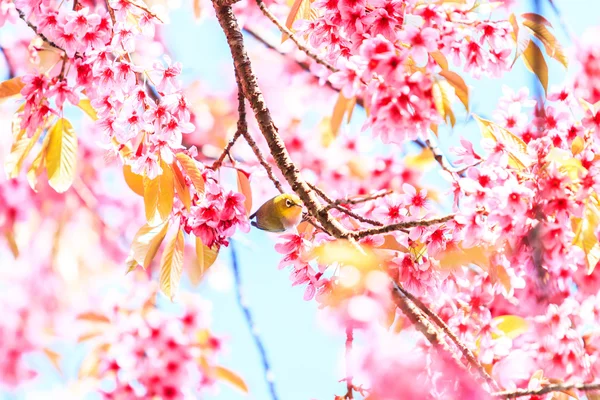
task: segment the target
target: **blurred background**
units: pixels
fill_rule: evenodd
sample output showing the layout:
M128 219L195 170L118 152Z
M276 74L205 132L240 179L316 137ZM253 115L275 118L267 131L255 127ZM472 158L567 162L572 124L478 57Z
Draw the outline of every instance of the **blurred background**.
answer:
M107 298L135 289L136 273L125 275L124 261L133 234L143 223L142 201L126 187L119 167L107 168L104 155L91 134L83 137L80 149L90 168L81 167L84 180L71 194L58 195L48 188L40 188L37 194L31 192L24 178L15 183L0 175L0 216L12 204L20 213L14 235L20 254L16 260L8 240L0 239L0 298L8 316L0 322L0 347L7 346L7 338L41 337L50 348L61 356L57 362L60 372L43 352L35 351L26 354L26 364L38 374L23 385L0 388L0 399L100 398L82 388L74 389L82 361L90 349L87 343L71 344L73 318L58 311L68 306L75 312L104 307ZM248 234L236 234L234 242L239 260L244 294L266 347L279 397L287 400L332 399L334 395L343 393L344 335L322 315L315 301L303 301L303 287L292 287L287 271L278 269L281 256L274 250L275 236L254 229ZM236 95L229 50L210 8L201 10L201 18L195 18L190 1L170 3L170 19L162 31L163 42L172 59L183 64L182 77L202 129L186 138L190 144L201 144L208 139L217 150L225 144L226 135L214 133L219 129L230 132L235 122L229 100ZM216 263L197 287L185 276L180 290L198 294L210 302L211 331L224 340L221 364L241 375L250 389L247 396L228 385L220 384L204 397L210 399L269 399L259 355L236 299L230 249L223 248ZM298 104L312 97L321 116L314 110L298 116L308 127L333 108L337 93L306 86L305 92L293 91L304 84L302 75L292 84L283 80L285 69L296 65L247 35L251 57L268 104L279 103L274 112L276 121L280 113L304 109ZM600 4L584 0L553 0L561 14L562 24L548 1L542 1L543 15L552 22L556 36L569 51L571 65L568 74L558 62L549 61L550 87L562 84L578 73L577 46L598 38L591 28L599 24ZM471 88L471 108L474 113L490 119L504 85L516 89L535 85L534 76L519 61L513 70L499 79L466 79ZM478 127L458 106L455 129L440 128L440 149L452 159L449 147L458 145L461 136L471 140L480 152ZM4 162L11 143L10 123L17 104L8 102L0 105L0 160ZM0 31L0 46L8 50L27 28L20 20L17 26L6 25ZM357 108L350 124L343 127L343 138L369 135L360 131L366 115ZM256 204L275 192L259 171L252 181ZM418 147L409 145L404 147L365 145L365 151L398 155L418 153ZM424 175L423 184L444 194L446 184L433 163ZM12 309L29 310L34 317L26 328L29 332L8 333L20 320L10 313ZM159 296L158 306L169 313L181 313L183 306ZM533 1L513 1L509 8L516 14L533 10ZM70 118L80 129L93 131L89 122L76 110ZM3 56L0 60L0 76L8 79L11 69ZM279 35L275 30L262 29L273 43L279 43ZM105 193L101 209L95 209L94 193ZM143 52L160 56L164 49L148 46ZM242 157L252 157L247 149L238 149ZM92 168L106 168L98 177ZM256 26L269 26L261 20ZM567 36L563 24L572 32ZM10 360L0 358L0 365Z

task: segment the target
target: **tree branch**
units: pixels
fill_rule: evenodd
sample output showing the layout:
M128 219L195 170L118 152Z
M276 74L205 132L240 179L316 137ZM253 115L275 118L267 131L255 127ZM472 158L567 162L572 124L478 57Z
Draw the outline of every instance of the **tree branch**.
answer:
M272 400L278 400L278 396L275 388L270 365L266 352L265 347L259 334L251 312L247 304L244 299L241 278L235 246L235 241L230 241L230 246L232 261L232 265L236 286L236 295L237 301L243 313L254 342L261 358L266 382L269 388Z
M366 229L353 232L350 233L350 237L358 240L368 236L380 234L422 226L430 226L443 223L452 220L455 216L452 214L444 217L427 220L419 220L403 222L387 225L379 227Z
M27 19L24 12L18 8L14 7L18 13L20 18L45 42L51 46L65 53L66 53L64 49L57 45L43 34L39 32L37 27L27 20Z
M498 392L491 394L495 397L507 399L529 396L538 396L553 392L561 392L571 390L577 390L585 392L590 392L600 390L600 382L586 384L582 383L566 384L552 384L536 389L518 389L511 391L506 391Z
M377 226L383 226L383 223L362 216L357 214L350 210L335 203L335 201L328 196L320 189L316 186L309 183L309 186L322 198L329 204L326 207L327 210L334 208L347 215L359 221L371 224Z
M265 16L271 20L278 28L281 32L288 35L291 40L295 43L297 47L316 62L324 66L332 72L337 72L336 68L325 60L320 57L307 47L298 41L294 33L285 26L271 13L262 0L256 0L257 4Z
M351 369L350 360L352 351L353 339L353 329L347 326L346 331L345 353L346 373L346 381L347 391L345 397L346 400L350 400L354 399L353 392L354 387L353 384L352 367Z
M403 292L407 298L413 302L418 308L428 316L430 320L436 324L455 344L469 363L490 386L494 390L499 390L500 388L491 376L487 372L476 358L468 347L456 336L442 319L419 299L399 285L399 289Z

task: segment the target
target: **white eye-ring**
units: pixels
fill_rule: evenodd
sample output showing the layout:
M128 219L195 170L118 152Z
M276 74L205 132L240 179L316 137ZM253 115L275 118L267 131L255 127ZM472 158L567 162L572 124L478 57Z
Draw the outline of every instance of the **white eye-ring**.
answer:
M287 208L292 207L292 202L288 199L286 199L286 206L289 207Z

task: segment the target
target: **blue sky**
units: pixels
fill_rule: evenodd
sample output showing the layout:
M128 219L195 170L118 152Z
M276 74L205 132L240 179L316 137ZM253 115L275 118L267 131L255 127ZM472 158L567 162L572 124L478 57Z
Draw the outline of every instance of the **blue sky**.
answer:
M343 385L337 381L343 377L343 335L326 331L318 322L317 303L302 301L303 287L290 287L289 272L276 269L281 256L274 251L272 238L265 233L253 229L250 234L239 238L236 242L245 294L265 343L275 376L277 390L282 400L332 399L335 394L343 394ZM231 287L227 290L211 284L218 279L210 274L218 275L220 282L232 282L229 250L224 248L217 264L198 288L192 289L213 302L213 331L227 338L228 353L222 359L222 363L243 376L250 388L250 396L244 396L223 384L219 393L205 397L209 399L269 399L258 354L235 298L235 294ZM219 90L230 86L233 82L228 49L222 33L214 21L208 20L199 25L194 22L190 8L186 6L173 13L167 37L173 58L184 64L183 78L187 81L198 79L208 82L209 87ZM472 87L471 97L472 111L481 115L489 115L501 93L503 84L516 88L533 83L532 75L518 62L514 70L500 79L466 80ZM35 357L33 362L42 368L43 376L14 395L0 395L3 399L40 399L48 397L40 394L40 390L62 385L75 377L83 351L76 351L63 362L64 376L58 375L43 358ZM598 23L600 4L594 1L578 0L554 0L574 33L580 37L586 28ZM440 130L440 146L446 153L449 146L457 145L461 135L476 140L478 132L475 123L467 122L466 113L458 113L458 123L453 131ZM565 77L564 68L553 60L549 60L550 86L561 83ZM566 47L569 43L553 13L546 6L544 14L554 23L556 36ZM531 11L531 1L521 1L517 13ZM352 131L358 135L361 122L359 113L353 120ZM433 173L431 185L440 180ZM182 289L189 289L185 282ZM460 111L460 103L454 108Z

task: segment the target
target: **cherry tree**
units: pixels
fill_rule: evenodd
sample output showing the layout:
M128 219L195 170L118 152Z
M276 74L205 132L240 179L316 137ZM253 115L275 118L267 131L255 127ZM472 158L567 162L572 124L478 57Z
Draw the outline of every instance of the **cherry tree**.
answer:
M272 248L282 256L278 268L289 270L291 285L304 287L303 300L315 303L345 337L344 391L332 399L527 398L533 399L600 398L600 231L600 171L599 156L600 110L599 47L572 37L577 49L570 58L556 38L556 28L541 14L537 0L526 13L514 13L515 2L454 0L194 0L184 4L197 18L217 20L230 52L232 92L219 93L198 82L184 84L181 75L186 66L170 55L164 33L173 3L159 0L0 0L0 27L12 33L13 40L2 49L9 78L0 84L2 123L1 154L6 174L0 178L0 229L4 252L11 265L0 296L5 315L0 324L0 383L9 388L19 387L37 375L26 357L42 352L58 369L63 355L51 347L54 340L86 344L87 353L69 393L96 392L104 398L195 398L226 383L248 393L243 374L223 366L219 360L226 342L211 329L211 303L179 287L183 278L197 285L222 252L231 251L239 301L262 357L265 380L273 399L278 397L265 349L269 346L255 333L252 312L242 298L235 239L250 232L250 215L263 203L277 194L295 193L303 203L303 221L293 229L272 235ZM505 90L489 117L474 109L470 100L480 78L506 81ZM466 122L478 125L480 135L444 152L439 145L445 135L458 134ZM505 74L524 63L539 91L511 86ZM550 63L579 72L558 86L549 86ZM179 304L180 313L169 313L155 304L162 296ZM427 184L433 165L436 185ZM107 296L107 286L123 288Z

